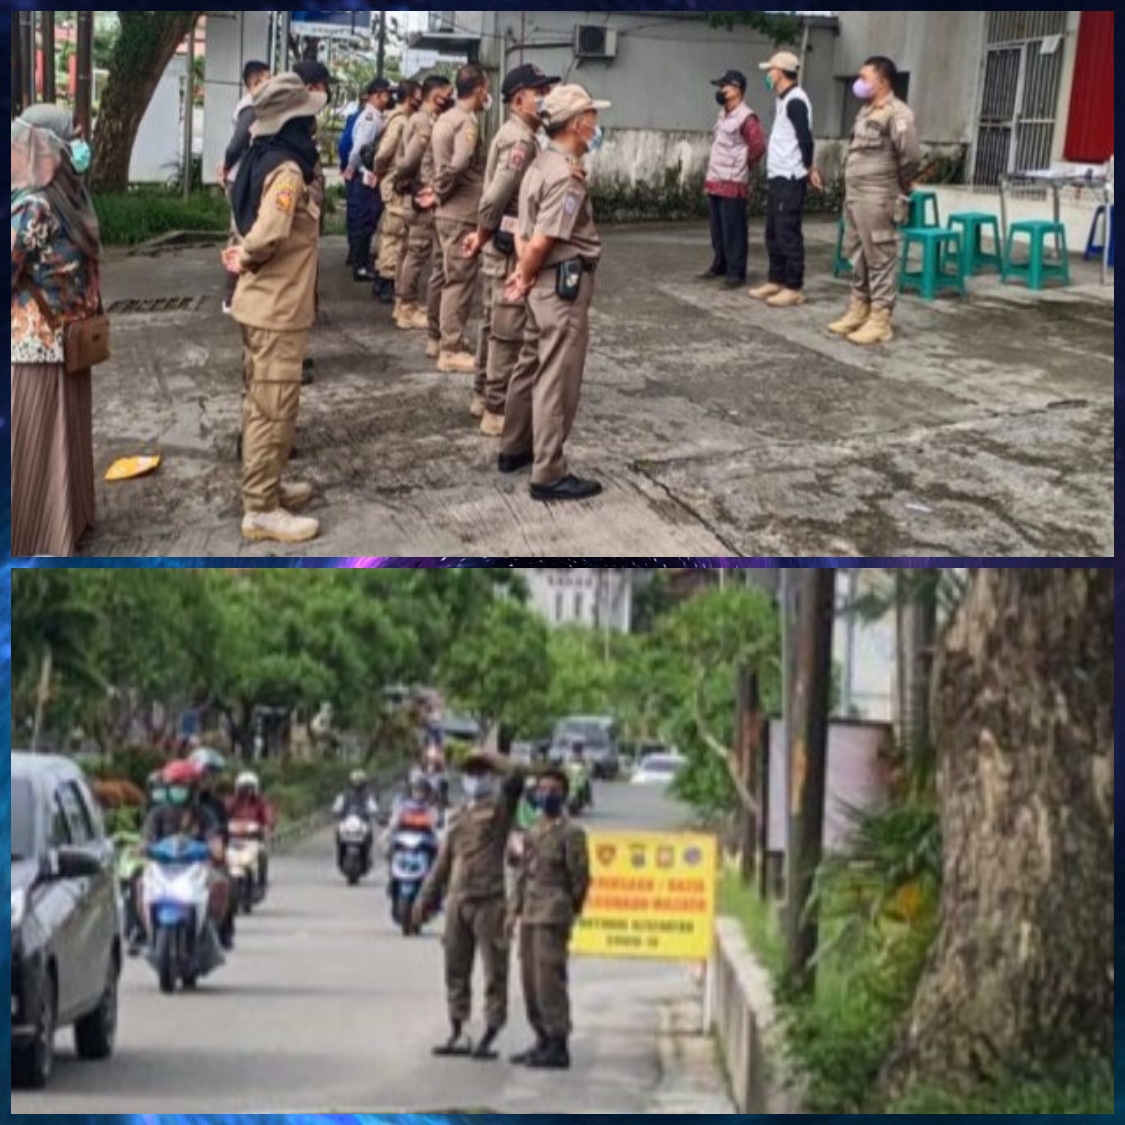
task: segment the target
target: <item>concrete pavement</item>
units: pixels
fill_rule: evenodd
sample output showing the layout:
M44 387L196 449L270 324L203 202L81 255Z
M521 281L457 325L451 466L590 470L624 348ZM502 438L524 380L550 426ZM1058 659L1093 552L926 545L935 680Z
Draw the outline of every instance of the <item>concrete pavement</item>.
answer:
M678 1112L731 1112L709 1042L682 1034L698 996L687 972L679 967L579 961L575 965L575 1068L570 1075L544 1075L497 1064L434 1060L430 1048L446 1034L440 937L435 931L416 941L403 940L390 922L382 876L354 891L335 874L331 837L319 837L275 863L275 889L262 911L240 923L238 947L227 966L194 994L161 997L151 971L142 963L129 964L124 983L118 1053L109 1064L82 1065L70 1053L69 1037L59 1037L60 1056L54 1082L44 1095L12 1093L12 1113L254 1113L493 1111L503 1113L666 1113L655 1105L676 1105ZM601 787L602 807L589 827L666 829L678 826L681 814L658 795L621 786ZM527 1034L517 987L510 1026L502 1045L506 1054L526 1045ZM668 1023L674 1009L681 1024Z
M607 495L586 507L548 510L529 501L526 478L502 479L494 470L496 446L480 438L468 416L469 377L437 375L417 334L401 333L344 270L342 242L329 239L322 254L323 324L313 335L319 382L304 398L296 472L318 484L322 540L288 552L242 544L235 439L239 424L239 332L218 310L223 281L214 249L177 252L156 259L115 257L106 264L107 301L180 297L201 302L182 311L114 315L114 361L96 377L96 460L102 473L117 456L161 452L165 466L151 479L99 490L99 525L83 553L107 556L233 557L266 555L559 557L914 556L1070 557L1113 555L1113 288L1099 286L1096 267L1075 262L1075 287L1036 295L987 277L973 280L971 300L902 301L894 346L865 352L824 332L847 301L847 282L832 280L834 225L810 224L809 305L782 313L692 278L709 260L707 232L695 225L610 229L593 318L593 346L584 400L572 446L574 467L606 481ZM756 234L751 273L757 281L764 255Z

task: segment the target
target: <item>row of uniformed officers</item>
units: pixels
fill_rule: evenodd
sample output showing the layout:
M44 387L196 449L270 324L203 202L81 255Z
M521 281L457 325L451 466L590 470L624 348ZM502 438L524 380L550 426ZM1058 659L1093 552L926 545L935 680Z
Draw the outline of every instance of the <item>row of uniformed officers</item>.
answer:
M395 276L395 321L401 329L429 332L428 354L443 372L475 375L471 409L486 435L501 439L498 469L508 475L531 469L531 495L538 501L581 501L600 495L603 486L572 474L563 451L577 414L589 340L589 312L602 249L587 186L584 158L602 144L599 113L610 106L528 64L508 74L501 92L510 116L488 148L480 130L480 116L491 104L488 73L476 65L461 68L454 83L438 75L417 86L389 116L372 167L387 206L380 244L379 274ZM316 311L317 254L324 180L315 139L316 119L328 99L292 73L271 78L255 95L254 139L230 192L238 243L224 252L225 267L239 277L231 312L244 331L243 439L244 536L247 540L302 544L319 536L319 524L295 513L314 497L310 485L285 480L300 400L301 369ZM484 276L484 323L476 349L466 336L480 275Z

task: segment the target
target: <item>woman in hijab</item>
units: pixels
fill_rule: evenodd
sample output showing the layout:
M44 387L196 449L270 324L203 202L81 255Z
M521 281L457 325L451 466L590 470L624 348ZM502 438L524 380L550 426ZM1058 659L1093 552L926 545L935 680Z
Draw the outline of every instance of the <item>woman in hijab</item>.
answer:
M326 106L327 95L309 92L297 74L281 74L256 93L252 146L242 162L229 199L241 243L223 253L224 266L239 277L231 314L242 328L244 384L243 407L243 537L250 542L306 543L319 535L318 521L293 515L314 497L311 485L282 480L290 458L299 409L302 373L309 333L314 321L320 214L313 190L319 158L315 137L316 117Z
M98 265L101 247L99 226L82 174L89 166L89 148L76 130L70 112L61 107L37 105L11 124L11 358L12 384L12 557L72 556L95 518L91 371L67 375L64 363L62 326L97 315L100 308Z

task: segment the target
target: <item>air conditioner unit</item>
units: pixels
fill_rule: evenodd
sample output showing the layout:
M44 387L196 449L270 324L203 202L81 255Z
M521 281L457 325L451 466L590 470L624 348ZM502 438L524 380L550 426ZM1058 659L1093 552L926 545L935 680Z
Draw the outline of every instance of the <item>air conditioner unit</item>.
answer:
M617 58L618 30L602 25L577 25L575 35L575 53L577 58L607 60Z

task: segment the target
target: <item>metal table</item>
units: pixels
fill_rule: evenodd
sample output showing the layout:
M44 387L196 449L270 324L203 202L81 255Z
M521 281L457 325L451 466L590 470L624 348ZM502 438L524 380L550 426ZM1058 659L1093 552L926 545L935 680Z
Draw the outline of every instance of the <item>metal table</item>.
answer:
M1008 213L1008 200L1011 189L1017 186L1032 186L1049 188L1052 192L1054 207L1054 222L1061 223L1061 192L1069 187L1092 190L1106 207L1106 234L1103 251L1101 280L1103 285L1107 283L1109 271L1109 258L1113 235L1113 227L1110 221L1110 211L1113 199L1112 183L1105 173L1085 174L1071 170L1052 169L1024 171L1003 176L1000 183L1001 216L1002 236L1006 248L1009 230ZM1056 255L1061 259L1062 249L1060 240L1056 237Z

